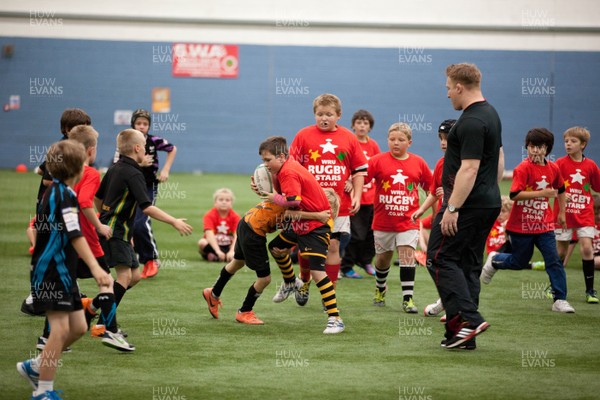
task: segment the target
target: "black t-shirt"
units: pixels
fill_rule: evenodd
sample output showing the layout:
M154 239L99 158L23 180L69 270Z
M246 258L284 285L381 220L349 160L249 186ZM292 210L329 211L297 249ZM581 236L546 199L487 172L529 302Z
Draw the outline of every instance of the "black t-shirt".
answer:
M132 236L133 226L136 210L138 205L143 210L152 204L148 197L144 177L138 164L131 158L123 155L117 162L110 167L102 180L96 196L103 201L100 213L100 221L113 229L113 238L129 241Z
M444 204L446 206L454 187L454 181L463 159L477 159L481 161L473 188L461 208L496 208L501 206L500 192L497 181L498 173L499 150L502 145L501 132L501 121L494 107L484 100L472 104L464 110L462 114L450 131L448 135L442 178L442 185L444 189Z
M75 192L61 181L53 180L52 184L48 186L42 198L37 210L35 222L36 233L36 243L32 257L33 272L31 278L32 287L43 290L45 280L60 281L67 292L71 292L71 288L75 285L75 273L78 260L78 256L71 243L72 239L83 236L79 222L79 208Z
M42 178L39 185L37 197L36 210L42 200L44 194L47 188L44 184L44 180L48 181L52 181L52 177L47 169L46 165L46 161L44 157L44 161L38 167L42 173ZM68 140L67 136L63 134L63 137L59 140Z

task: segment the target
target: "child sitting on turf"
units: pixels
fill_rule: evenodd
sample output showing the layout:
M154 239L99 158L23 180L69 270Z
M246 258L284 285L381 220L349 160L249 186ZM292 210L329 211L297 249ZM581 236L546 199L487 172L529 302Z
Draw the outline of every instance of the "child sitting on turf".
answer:
M117 140L118 151L121 156L117 162L110 167L102 180L94 200L95 207L100 211L100 221L113 229L113 235L108 240L101 236L100 241L109 266L117 270L117 278L114 284L115 303L118 307L126 291L138 283L141 278L138 261L131 243L133 233L131 228L134 222L137 206L141 209L144 214L152 218L169 224L182 235L189 235L192 231L192 227L186 223L184 219L178 219L173 217L152 204L147 194L145 180L139 165L144 160L146 139L142 133L133 129L127 129L119 133ZM104 322L101 317L97 326L92 328L92 336L99 336L104 333Z
M81 144L71 141L61 141L54 144L49 148L46 159L47 168L54 180L47 189L39 205L36 216L36 224L37 238L32 259L31 284L34 310L45 312L51 329L49 337L42 352L37 357L17 363L17 370L35 389L32 396L33 400L59 399L53 385L54 378L59 365L62 351L81 337L87 330L78 286L76 280L76 273L79 255L88 267L95 279L101 292L106 291L110 285L111 280L110 275L103 271L90 249L81 231L77 213L79 207L76 196L71 188L82 177L86 153L84 148Z
M236 231L240 216L232 208L234 200L234 194L229 188L221 188L214 192L213 197L214 207L207 212L203 217L204 229L204 237L199 240L198 244L200 253L203 259L210 261L229 262L233 260L235 244L237 236Z
M564 260L568 251L571 239L575 234L579 244L582 261L582 266L586 291L586 302L592 304L598 304L600 301L594 288L594 250L592 244L595 233L595 223L591 190L600 192L600 170L594 161L586 157L583 153L590 139L590 132L585 128L577 126L568 129L563 133L565 148L567 155L555 161L565 179L565 184L567 200L566 209L566 226L556 231L559 257Z
M557 165L544 157L551 152L554 142L554 135L545 128L534 128L527 133L525 141L528 157L515 168L509 196L514 202L506 227L511 243L512 253L490 253L482 270L481 281L488 285L495 273L500 269L523 270L527 267L535 246L539 249L544 258L546 270L553 290L554 302L551 310L558 312L573 313L575 309L566 301L567 293L566 274L556 248L554 215L550 206L550 198L558 198L558 224L564 226L565 222L565 205L566 201L564 181Z

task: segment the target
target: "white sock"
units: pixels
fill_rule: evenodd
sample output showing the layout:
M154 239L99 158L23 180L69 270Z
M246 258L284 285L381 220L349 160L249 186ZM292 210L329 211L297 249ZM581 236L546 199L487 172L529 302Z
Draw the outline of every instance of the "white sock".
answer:
M38 396L48 391L53 391L53 381L45 381L39 380L38 385L38 389L33 392L34 396Z
M32 369L36 372L39 373L39 367L41 359L41 351L38 355L30 360Z
M31 292L25 300L25 303L29 305L33 304L33 298Z

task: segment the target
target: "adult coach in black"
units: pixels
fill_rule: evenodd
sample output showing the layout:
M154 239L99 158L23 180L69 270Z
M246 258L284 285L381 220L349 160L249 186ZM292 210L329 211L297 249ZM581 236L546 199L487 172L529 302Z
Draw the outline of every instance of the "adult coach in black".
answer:
M479 279L483 263L483 254L486 238L500 210L501 202L498 182L503 173L504 159L502 151L501 124L497 111L484 99L481 90L481 71L473 64L462 63L449 65L446 70L447 80L447 95L455 109L464 111L449 133L442 177L442 184L444 191L443 204L434 221L428 247L428 269L438 289L447 317L445 338L441 345L447 348L475 349L475 336L490 327L478 311L480 284Z

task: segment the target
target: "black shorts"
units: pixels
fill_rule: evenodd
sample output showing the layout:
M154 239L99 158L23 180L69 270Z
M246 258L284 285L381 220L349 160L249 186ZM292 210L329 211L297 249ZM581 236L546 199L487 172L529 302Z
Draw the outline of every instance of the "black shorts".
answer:
M208 260L208 254L212 254L216 255L216 253L212 246L208 243L200 253L203 259ZM220 250L224 253L227 254L230 250L231 246L227 245L225 246L219 246Z
M76 274L78 279L83 279L94 278L87 264L82 260L84 259L79 258L77 268ZM110 269L106 260L104 256L99 256L101 257L96 257L97 262L104 271L110 274Z
M304 235L299 235L291 230L287 230L283 231L269 243L269 248L290 248L297 244L299 251L299 256L308 257L311 270L325 271L325 260L327 257L330 240L331 229L329 225L324 225L315 229Z
M247 267L256 272L257 277L262 278L270 275L269 257L266 245L266 237L260 235L254 232L250 226L243 219L239 221L236 231L237 237L234 249L234 259L239 260L244 260Z
M129 242L114 238L107 240L101 237L100 239L100 243L105 254L105 259L111 269L118 266L123 266L131 268L139 268L139 263L133 248Z
M69 288L65 289L63 280L59 275L58 271L48 271L41 282L36 284L32 282L31 287L31 291L33 298L33 308L36 313L42 314L48 311L58 311L71 312L83 309L79 289L75 277L75 271L69 271L71 279Z

